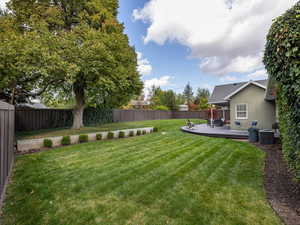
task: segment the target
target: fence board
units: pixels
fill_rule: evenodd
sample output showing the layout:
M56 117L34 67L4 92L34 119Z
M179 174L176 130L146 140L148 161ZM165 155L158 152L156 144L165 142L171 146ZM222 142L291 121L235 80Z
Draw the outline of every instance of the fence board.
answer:
M0 101L0 171L0 207L1 207L6 187L13 163L14 159L14 143L15 139L14 132L15 122L14 107L10 105Z
M84 123L89 126L112 122L128 122L135 121L152 120L175 119L208 119L209 115L208 110L198 111L168 111L146 110L121 110L117 109L108 111L107 110L86 109L84 115ZM57 109L16 109L15 116L16 114L16 131L31 131L35 130L56 128L69 127L72 125L72 118L73 120L72 110L68 109L67 110ZM221 118L223 117L223 111L218 111L215 114L216 117ZM229 115L226 111L226 118L228 119Z

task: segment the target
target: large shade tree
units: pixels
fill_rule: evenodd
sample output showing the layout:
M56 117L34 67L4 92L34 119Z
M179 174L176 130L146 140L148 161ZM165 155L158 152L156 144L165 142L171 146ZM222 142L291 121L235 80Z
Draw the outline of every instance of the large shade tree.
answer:
M129 101L132 96L139 94L143 86L137 71L137 63L135 50L129 45L127 36L123 32L123 26L117 20L118 0L113 0L11 0L8 5L10 12L0 18L0 38L3 43L0 44L3 49L0 54L0 58L7 59L5 63L0 63L0 83L3 93L6 86L11 91L20 89L29 95L41 95L45 98L65 99L74 98L75 103L73 128L79 128L83 126L83 112L86 105L91 105L95 106L105 104L114 107L122 105Z

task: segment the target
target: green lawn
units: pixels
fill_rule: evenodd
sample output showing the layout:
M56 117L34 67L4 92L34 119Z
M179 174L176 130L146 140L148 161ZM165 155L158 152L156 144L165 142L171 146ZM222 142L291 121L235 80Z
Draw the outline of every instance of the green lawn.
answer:
M161 132L138 137L119 140L96 142L60 148L52 151L17 157L12 183L9 185L3 220L3 225L94 225L98 224L109 225L141 225L145 224L152 225L166 224L189 225L275 225L282 224L266 201L262 178L264 153L250 144L229 140L204 137L183 133L177 128L185 122L178 120L170 121L148 121L140 124L160 124L160 128L166 132L163 136Z
M166 120L162 123L158 120L154 120L152 121L148 121L128 122L116 123L106 124L99 126L90 127L86 127L79 129L74 130L67 128L48 129L28 132L21 132L17 133L17 139L29 139L40 138L71 135L90 133L105 131L110 131L124 129L128 129L139 128L144 127L155 126L162 129L171 129L173 128L178 129L186 123L186 120ZM193 122L198 123L207 122L202 120L195 120L194 118Z

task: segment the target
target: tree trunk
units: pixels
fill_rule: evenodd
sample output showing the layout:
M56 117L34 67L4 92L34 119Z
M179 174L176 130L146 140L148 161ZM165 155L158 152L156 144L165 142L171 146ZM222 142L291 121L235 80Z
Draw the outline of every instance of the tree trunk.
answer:
M74 87L74 91L76 104L73 111L73 124L72 129L79 129L83 127L84 127L83 120L83 114L85 106L85 99L84 88L79 84L75 84Z

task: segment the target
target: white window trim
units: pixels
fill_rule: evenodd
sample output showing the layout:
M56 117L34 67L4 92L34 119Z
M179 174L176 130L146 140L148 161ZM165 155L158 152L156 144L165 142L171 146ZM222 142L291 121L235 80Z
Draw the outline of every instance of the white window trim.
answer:
M247 120L248 118L248 104L246 103L239 103L235 105L235 115L237 120ZM237 109L238 105L246 105L246 112L245 110L246 113L246 117L238 117L238 110Z

